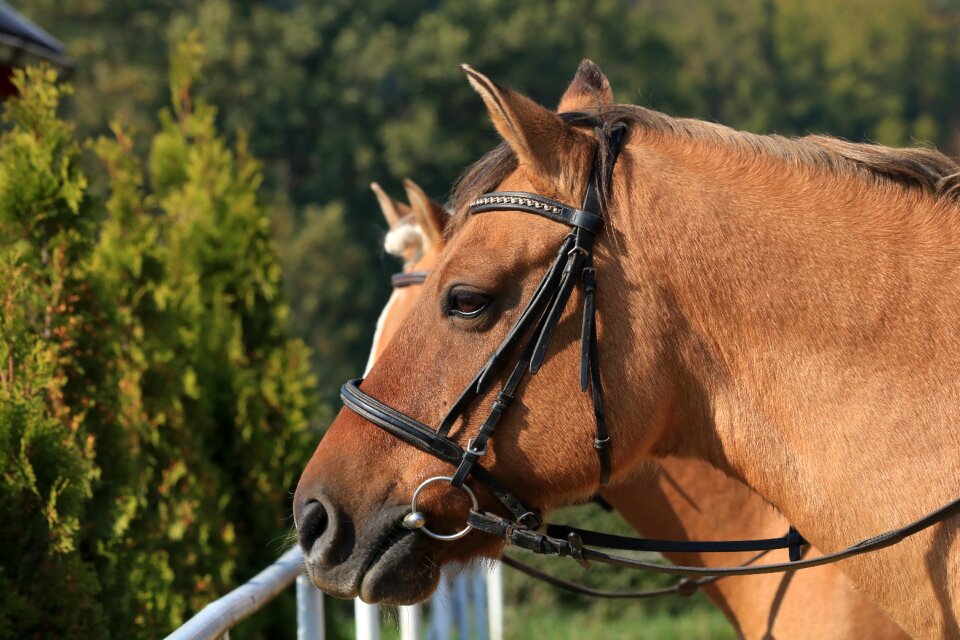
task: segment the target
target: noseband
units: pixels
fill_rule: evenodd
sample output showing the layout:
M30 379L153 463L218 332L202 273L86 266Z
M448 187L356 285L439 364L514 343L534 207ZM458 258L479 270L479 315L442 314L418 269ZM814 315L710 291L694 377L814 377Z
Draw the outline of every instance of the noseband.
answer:
M475 529L536 553L572 557L586 568L591 560L611 565L680 575L718 577L772 573L826 564L887 547L960 512L960 498L904 527L880 534L838 552L803 560L804 547L808 544L792 526L783 538L724 541L675 541L625 537L541 522L541 517L500 484L480 462L487 451L487 445L527 371L534 376L543 364L553 335L578 281L583 295L579 378L582 392L589 390L596 425L593 446L598 457L600 486L607 484L611 472L610 439L605 423L596 322L595 294L597 273L593 251L596 235L602 230L605 199L627 127L620 123L604 126L594 117L577 114L563 115L571 124L592 126L600 143L582 205L579 209L537 194L524 192L495 192L484 194L469 205L471 215L497 211L521 212L543 217L571 228L516 323L435 429L393 408L360 390L361 378L348 381L340 388L344 405L368 421L406 443L454 466L454 475L429 478L418 487L402 526L419 530L436 540L455 540ZM446 536L427 529L425 516L416 509L420 491L433 482L444 482L467 493L473 504L465 528ZM699 553L761 551L741 566L713 568L657 564L597 551L584 545L620 550ZM448 434L476 398L486 392L527 334L528 338L479 430L463 448ZM511 520L478 508L472 489L465 483L469 477L484 485L512 516ZM773 549L789 549L790 562L752 565L760 556ZM394 288L424 283L427 272L411 272L392 276ZM684 581L667 591L686 595L708 581ZM543 574L536 576L568 589L569 585ZM602 595L572 585L587 595ZM632 597L628 593L604 597ZM509 558L511 566L523 564Z

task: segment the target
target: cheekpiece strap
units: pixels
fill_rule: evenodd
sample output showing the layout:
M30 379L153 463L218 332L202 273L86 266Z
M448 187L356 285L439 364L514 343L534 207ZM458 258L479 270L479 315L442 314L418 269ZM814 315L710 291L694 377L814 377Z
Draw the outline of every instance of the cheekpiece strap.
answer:
M584 229L594 234L598 233L603 225L603 218L588 211L571 207L558 201L535 194L523 192L490 192L480 197L470 204L468 211L472 214L494 211L521 211L541 216L568 226Z

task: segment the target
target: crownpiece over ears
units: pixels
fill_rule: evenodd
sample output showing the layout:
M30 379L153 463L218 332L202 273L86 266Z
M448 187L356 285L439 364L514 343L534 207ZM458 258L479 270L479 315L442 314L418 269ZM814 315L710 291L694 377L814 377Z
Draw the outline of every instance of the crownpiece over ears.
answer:
M525 165L536 177L548 180L562 190L577 183L579 175L569 175L571 171L579 171L585 164L572 157L586 148L584 143L590 134L582 128L567 125L557 114L514 91L495 84L488 78L467 65L461 65L471 85L481 96L496 129L517 155L521 165ZM606 78L595 64L585 59L561 100L561 109L565 111L612 103L612 92Z

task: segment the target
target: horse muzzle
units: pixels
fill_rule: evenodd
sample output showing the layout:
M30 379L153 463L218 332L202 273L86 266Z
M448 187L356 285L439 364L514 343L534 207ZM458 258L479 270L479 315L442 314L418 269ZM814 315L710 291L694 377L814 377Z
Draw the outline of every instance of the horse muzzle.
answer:
M366 602L404 605L422 601L433 592L439 579L439 566L430 556L428 538L403 526L403 519L410 511L409 505L392 505L383 507L361 525L345 514L328 495L316 490L312 496L297 502L296 512L297 536L304 555L307 572L314 584L327 594L341 598L359 597Z

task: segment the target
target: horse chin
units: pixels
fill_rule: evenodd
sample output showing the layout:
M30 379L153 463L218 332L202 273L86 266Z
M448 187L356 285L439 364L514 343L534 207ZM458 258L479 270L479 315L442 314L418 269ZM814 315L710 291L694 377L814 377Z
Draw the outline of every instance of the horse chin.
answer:
M423 602L433 593L439 581L440 571L438 564L432 560L426 548L427 540L423 535L405 530L404 535L392 543L373 562L366 571L360 584L359 595L362 600L369 603L379 603L395 605L408 605Z

